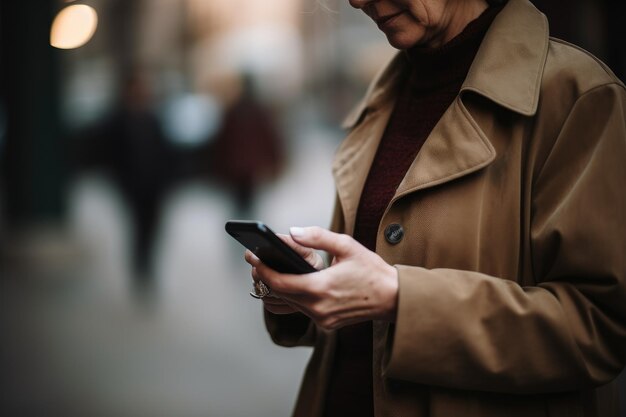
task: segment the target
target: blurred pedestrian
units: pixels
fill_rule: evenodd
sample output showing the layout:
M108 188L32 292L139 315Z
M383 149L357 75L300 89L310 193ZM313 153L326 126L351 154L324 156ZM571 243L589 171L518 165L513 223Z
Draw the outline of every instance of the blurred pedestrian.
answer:
M160 208L169 186L176 175L176 160L162 132L159 120L152 108L152 96L146 75L142 72L134 71L122 83L119 102L105 118L89 128L82 135L78 158L83 168L101 168L107 173L121 193L128 206L134 232L132 258L134 274L137 283L142 285L151 283L151 256L158 224Z
M265 181L275 179L281 171L285 160L283 139L271 112L257 97L255 93L252 76L248 74L242 75L241 91L237 98L226 110L219 130L212 141L209 150L209 168L215 179L232 191L237 208L242 217L246 217L251 207L257 187Z

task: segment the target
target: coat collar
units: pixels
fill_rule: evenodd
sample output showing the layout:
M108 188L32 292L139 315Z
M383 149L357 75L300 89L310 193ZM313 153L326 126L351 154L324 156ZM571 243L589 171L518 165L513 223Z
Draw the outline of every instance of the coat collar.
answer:
M545 16L526 0L510 0L495 19L487 33L460 92L473 91L510 110L530 117L536 113L539 99L540 85L549 45L549 29Z
M548 23L544 15L527 0L510 0L500 13L495 18L484 39L460 92L473 91L510 110L528 116L535 115L538 104L541 78L548 50L549 40ZM394 88L401 76L407 69L402 53L397 53L389 64L379 73L361 101L344 120L342 126L346 128L353 128L363 117L364 113L379 108Z
M510 0L496 18L489 29L473 63L459 95L433 130L396 191L393 201L410 192L447 182L483 168L495 159L495 149L463 103L463 93L472 92L483 96L500 106L526 116L535 114L538 104L541 80L549 43L547 22L544 16L526 0ZM351 132L338 150L333 167L333 172L346 223L347 233L352 233L361 192L380 141L390 117L396 94L403 76L408 69L404 57L399 53L377 77L362 100L344 121L344 127L351 128Z

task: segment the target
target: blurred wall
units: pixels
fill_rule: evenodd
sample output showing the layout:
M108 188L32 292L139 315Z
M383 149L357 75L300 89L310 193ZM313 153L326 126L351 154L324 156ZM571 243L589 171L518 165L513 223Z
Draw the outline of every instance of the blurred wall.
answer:
M566 3L553 0L532 0L535 5L546 14L550 23L550 29L551 35L573 43L586 49L607 63L619 78L624 80L626 75L626 45L624 41L626 37L626 26L623 22L626 18L626 2L619 0L572 0Z
M50 221L61 221L64 212L65 156L67 152L61 139L62 131L59 110L59 52L49 46L49 35L50 25L55 14L57 2L52 0L35 1L4 1L0 3L0 95L6 111L6 134L0 156L0 178L6 222L12 227L35 222Z

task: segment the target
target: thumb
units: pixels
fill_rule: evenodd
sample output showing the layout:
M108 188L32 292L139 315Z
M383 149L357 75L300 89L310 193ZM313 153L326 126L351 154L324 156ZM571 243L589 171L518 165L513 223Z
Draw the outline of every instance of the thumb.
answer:
M337 257L345 257L352 253L358 248L359 244L351 237L347 235L335 233L320 227L314 226L312 227L294 227L290 228L290 233L293 239L298 243L304 246L325 251Z

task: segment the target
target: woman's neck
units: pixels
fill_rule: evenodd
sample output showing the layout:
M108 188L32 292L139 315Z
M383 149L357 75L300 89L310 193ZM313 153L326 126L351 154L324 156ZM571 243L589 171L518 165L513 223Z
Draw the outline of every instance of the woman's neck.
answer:
M486 33L497 15L504 6L497 6L486 9L482 14L465 26L462 32L441 47L435 48L416 46L405 51L405 55L411 66L411 79L410 84L413 90L418 92L440 88L441 86L459 83L459 87L465 78Z
M446 44L463 32L466 26L477 18L489 7L486 0L456 0L450 2L446 10L446 15L444 18L447 22L442 26L446 29L436 34L431 38L426 40L419 46L430 48L438 48Z

